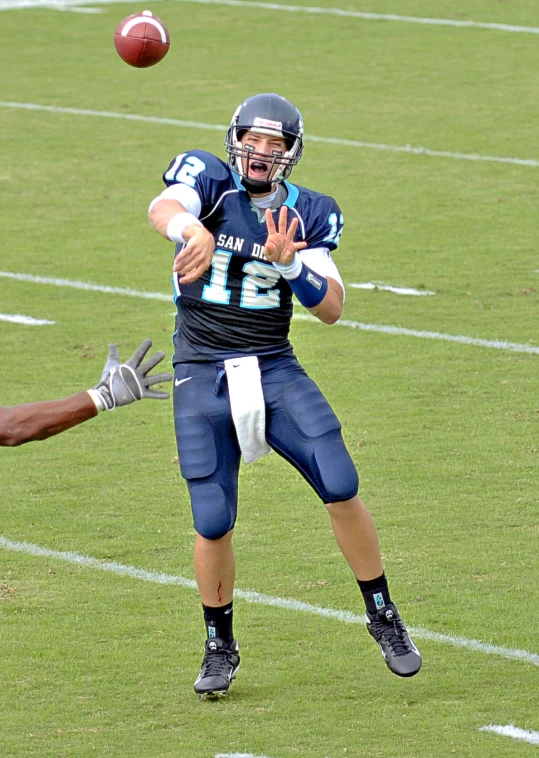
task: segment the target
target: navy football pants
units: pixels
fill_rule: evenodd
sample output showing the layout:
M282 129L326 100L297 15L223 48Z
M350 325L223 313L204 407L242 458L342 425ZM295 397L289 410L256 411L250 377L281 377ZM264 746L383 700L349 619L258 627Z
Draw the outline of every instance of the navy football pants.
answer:
M187 480L196 531L208 539L219 539L234 526L237 510L240 451L231 414L226 376L223 363L182 363L175 366L174 413L178 452L182 476ZM358 475L342 438L340 423L321 391L309 377L294 356L259 358L266 409L266 438L269 445L296 468L310 484L325 504L350 499L358 493Z

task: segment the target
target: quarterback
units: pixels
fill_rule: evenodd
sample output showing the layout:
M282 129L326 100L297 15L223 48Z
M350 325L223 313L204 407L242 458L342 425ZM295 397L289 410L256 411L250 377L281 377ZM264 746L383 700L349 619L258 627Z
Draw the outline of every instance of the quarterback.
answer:
M332 256L339 244L345 219L335 199L287 181L303 154L303 120L295 105L277 94L259 94L245 100L235 111L225 141L228 162L202 150L186 150L173 159L163 176L166 189L150 203L149 222L162 237L175 243L173 274L177 310L173 363L175 368L174 407L176 435L181 471L189 489L195 532L194 570L201 599L207 636L202 667L193 689L202 697L226 695L240 665L239 647L233 633L233 598L235 566L232 538L237 510L240 457L248 464L273 449L300 472L327 509L337 543L355 577L364 598L368 630L378 644L391 672L409 678L420 670L421 658L391 598L382 564L376 528L368 511L358 495L358 474L341 435L341 424L323 394L299 363L288 340L294 297L323 323L333 324L341 317L345 288Z

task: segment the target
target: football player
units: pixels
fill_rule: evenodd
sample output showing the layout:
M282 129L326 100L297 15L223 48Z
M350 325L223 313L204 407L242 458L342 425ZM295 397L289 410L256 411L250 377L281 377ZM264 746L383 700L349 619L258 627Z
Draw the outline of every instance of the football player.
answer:
M422 660L391 598L382 565L376 529L368 510L358 496L358 474L343 441L340 424L323 394L297 361L288 338L294 297L323 323L333 324L342 314L345 287L331 254L339 245L344 223L342 211L333 198L287 181L303 153L303 120L295 105L277 94L259 94L245 100L235 111L225 141L228 162L202 150L188 150L175 157L163 175L165 190L150 203L149 220L156 232L175 243L173 273L177 310L173 363L175 367L174 414L181 473L187 482L196 531L194 564L207 632L202 668L193 688L201 697L226 695L240 663L239 649L233 633L233 596L235 565L232 538L237 509L238 475L241 454L247 463L274 449L300 472L326 506L338 545L356 578L365 601L367 624L391 671L404 678L417 674Z
M103 410L110 411L144 398L159 399L167 399L169 394L161 390L150 390L151 385L172 380L172 374L168 372L159 374L149 375L150 371L162 361L165 356L164 352L158 351L143 364L141 364L152 344L151 340L146 338L127 362L120 364L118 348L113 344L109 345L109 354L99 384L88 390L60 400L38 402L9 407L0 407L0 446L17 446L32 441L43 440L89 420Z

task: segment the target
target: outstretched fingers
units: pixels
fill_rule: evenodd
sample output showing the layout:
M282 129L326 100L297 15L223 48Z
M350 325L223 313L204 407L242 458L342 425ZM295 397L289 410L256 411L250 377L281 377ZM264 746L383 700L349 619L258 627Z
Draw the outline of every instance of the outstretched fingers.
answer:
M146 388L150 387L154 385L172 381L173 375L169 372L164 372L154 375L144 377L143 383Z
M107 362L108 363L116 364L119 363L119 350L117 345L113 344L109 344L109 350Z
M126 361L126 364L136 369L144 358L147 353L152 345L152 341L147 338L141 344L134 353L128 361Z
M164 351L158 351L152 356L148 359L142 365L138 370L138 373L143 376L145 376L159 363L164 359L165 355Z
M101 377L101 381L104 381L109 374L112 368L116 367L120 364L119 357L119 350L116 344L109 344L109 350L107 360L105 365L102 371Z
M268 236L277 233L277 229L275 223L273 219L272 211L268 208L265 212L265 216L266 224L268 232Z
M298 227L299 221L295 216L287 230L288 207L284 205L280 207L278 223L278 231L275 224L271 209L266 209L265 216L266 224L269 236L277 233L288 238L288 240L293 241L295 235Z
M144 398L148 399L165 400L169 398L170 396L168 392L160 390L156 390L146 389L144 392Z
M299 222L297 217L295 217L292 221L288 230L287 234L288 240L293 241L296 233Z
M279 233L283 235L287 236L287 220L288 210L286 206L282 205L280 209L279 216Z

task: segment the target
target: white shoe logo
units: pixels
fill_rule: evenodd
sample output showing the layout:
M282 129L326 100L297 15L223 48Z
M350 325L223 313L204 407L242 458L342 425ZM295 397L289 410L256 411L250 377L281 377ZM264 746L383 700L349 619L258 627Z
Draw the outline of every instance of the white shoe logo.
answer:
M409 638L410 644L411 647L413 652L420 656L420 652L411 638Z
M179 386L185 382L190 380L193 377L187 377L187 378L180 380L176 379L175 381L175 385L176 387Z

